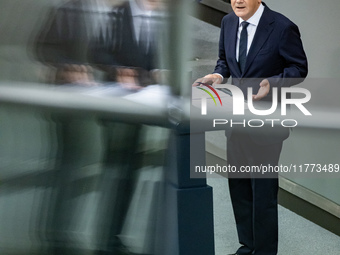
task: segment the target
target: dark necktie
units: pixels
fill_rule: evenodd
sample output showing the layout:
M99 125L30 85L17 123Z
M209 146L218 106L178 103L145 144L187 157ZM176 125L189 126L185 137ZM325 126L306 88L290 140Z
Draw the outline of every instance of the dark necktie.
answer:
M139 42L140 49L143 54L145 54L148 52L149 44L149 39L150 33L149 29L148 18L145 16L144 16L140 19L142 19L140 27Z
M245 67L247 55L247 50L248 38L247 27L249 24L248 22L244 21L241 24L243 28L242 29L240 37L239 48L239 64L241 72L243 73Z

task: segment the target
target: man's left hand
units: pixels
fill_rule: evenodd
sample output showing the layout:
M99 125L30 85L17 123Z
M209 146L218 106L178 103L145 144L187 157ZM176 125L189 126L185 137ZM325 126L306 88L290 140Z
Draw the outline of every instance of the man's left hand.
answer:
M260 87L260 89L259 89L257 94L252 96L253 100L256 101L260 100L265 97L269 93L270 89L270 84L268 80L266 79L264 79L264 81L263 79L259 85Z

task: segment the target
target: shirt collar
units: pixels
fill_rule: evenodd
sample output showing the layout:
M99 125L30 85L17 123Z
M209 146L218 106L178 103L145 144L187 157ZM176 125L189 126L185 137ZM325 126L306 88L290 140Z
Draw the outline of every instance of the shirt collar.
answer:
M246 21L250 24L257 26L259 23L261 17L264 11L264 5L261 3L259 7L252 17L251 17ZM243 19L239 17L239 25L244 21Z
M144 10L137 4L135 0L130 0L131 13L133 17L138 16L138 17L147 16L151 16L152 11L148 11Z

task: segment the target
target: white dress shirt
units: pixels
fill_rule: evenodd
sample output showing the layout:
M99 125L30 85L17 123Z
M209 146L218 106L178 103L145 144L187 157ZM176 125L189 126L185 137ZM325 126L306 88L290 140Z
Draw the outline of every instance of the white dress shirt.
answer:
M135 0L130 0L130 4L132 17L134 29L135 37L136 42L139 43L140 33L142 30L149 34L150 34L151 30L151 23L152 11L145 10L140 7L136 2ZM142 26L146 26L144 27L142 29Z
M247 21L249 24L247 28L248 37L247 46L247 55L248 53L255 35L256 30L258 26L259 22L264 10L264 7L262 3L261 3L259 7L252 17L250 17ZM240 37L242 29L242 25L240 24L244 21L243 19L239 17L239 26L237 34L236 50L235 55L237 61L238 61L239 55L239 51ZM221 74L215 73L222 77L223 80L224 78Z
M262 2L259 7L252 17L247 20L247 21L249 24L247 28L248 38L247 50L247 54L248 54L250 47L254 38L255 33L258 26L259 22L264 10L264 5L263 7ZM240 37L242 29L242 25L240 24L244 21L243 19L239 17L239 26L237 34L236 54L236 59L238 62L239 55L239 51Z

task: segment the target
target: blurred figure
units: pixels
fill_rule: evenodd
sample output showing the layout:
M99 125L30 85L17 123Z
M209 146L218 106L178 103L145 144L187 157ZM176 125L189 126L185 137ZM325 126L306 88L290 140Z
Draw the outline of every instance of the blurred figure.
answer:
M124 236L125 243L120 239L123 229L133 229L134 222L145 221L148 230L142 231L135 231L139 237L143 235L144 240L149 240L149 243L144 244L144 248L139 249L139 254L153 254L152 240L154 239L156 221L152 221L153 226L149 226L150 215L139 213L137 220L127 216L136 213L130 208L137 204L131 205L131 201L135 201L139 199L133 199L139 178L143 174L141 169L145 165L143 161L144 155L140 153L139 146L146 139L143 135L150 127L134 124L114 123L108 119L102 121L104 136L106 141L104 171L100 182L101 190L101 198L99 204L98 216L99 220L98 229L99 248L97 255L108 254L113 255L130 254L129 247L125 247L133 238L130 231L125 231ZM90 45L89 56L90 62L105 73L106 82L134 91L140 90L148 85L159 84L163 70L159 70L159 53L157 35L162 24L162 18L161 13L162 9L161 0L130 0L112 8L109 21L106 25L106 30L102 29ZM149 200L148 196L154 196L155 194L145 193L143 199ZM157 206L157 202L151 210L152 215ZM136 238L132 243L139 243L140 239ZM165 136L158 136L159 140Z
M85 207L85 203L78 197L88 195L95 187L95 181L89 184L85 172L95 173L101 170L99 166L102 159L101 128L93 118L84 117L63 113L53 113L45 117L52 120L50 130L52 136L56 135L57 141L56 163L49 180L52 187L51 194L47 193L46 201L42 205L42 214L47 211L46 227L42 219L39 227L44 229L41 238L43 242L47 241L47 253L56 255L81 254L81 250L77 245L77 235L79 231L77 227L77 220L85 212L79 208ZM98 32L105 24L109 9L103 2L95 0L70 0L60 6L52 8L48 21L43 26L36 40L36 55L39 60L48 66L50 71L47 77L47 82L59 85L86 86L98 85L93 78L93 70L88 63L87 56L89 43Z
M161 8L160 1L150 0L136 0L126 1L120 5L116 5L117 1L71 0L57 9L51 21L44 27L37 40L37 55L40 61L52 67L55 71L50 81L59 85L102 86L121 86L130 90L138 90L145 86L158 83L154 77L159 77L160 71L155 69L159 58L157 54L156 29L161 23L160 12ZM73 220L77 217L75 208L76 204L74 198L84 187L78 185L77 179L82 176L80 172L77 178L77 173L85 164L89 165L95 163L93 154L98 156L102 162L101 173L98 182L99 196L98 207L96 211L96 222L97 226L95 232L97 254L121 255L130 253L120 240L119 236L122 232L133 194L136 180L137 170L141 169L143 156L139 149L139 145L144 138L141 133L149 128L138 124L117 123L109 119L101 119L97 127L85 119L64 114L54 114L53 118L57 126L58 146L58 155L60 159L53 177L53 198L50 204L48 219L49 239L52 248L49 254L78 254L70 237L72 230ZM92 74L93 70L89 63L93 64L105 73L105 82L95 82ZM103 142L103 156L85 140L95 140L95 138ZM153 236L156 228L152 227L145 235ZM149 218L149 215L139 215L139 218ZM148 249L148 254L152 254L152 247ZM125 239L129 239L129 233L125 234Z

